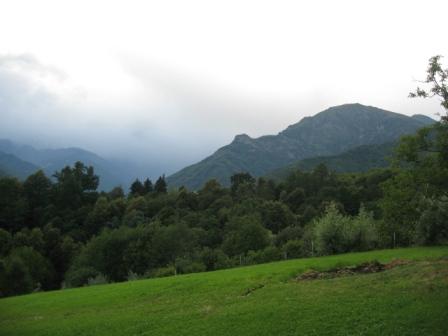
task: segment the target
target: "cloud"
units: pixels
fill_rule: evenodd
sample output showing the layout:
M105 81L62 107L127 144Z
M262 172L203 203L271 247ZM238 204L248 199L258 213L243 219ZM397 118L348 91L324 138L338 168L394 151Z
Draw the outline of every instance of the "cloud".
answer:
M312 115L330 106L347 103L358 102L408 114L436 111L440 109L436 101L409 101L406 97L414 83L403 81L378 90L373 86L357 87L350 83L330 78L326 81L300 82L296 89L285 93L280 90L268 90L236 87L230 83L206 73L159 62L121 54L116 61L121 70L120 77L113 80L125 80L130 91L97 92L74 84L71 77L62 70L45 64L31 54L17 55L0 55L0 136L39 147L80 147L97 153L107 158L116 158L140 164L150 176L157 176L163 173L171 173L189 164L199 161L220 147L229 143L236 134L246 133L253 137L276 133L305 116ZM264 74L260 68L260 78Z
M60 69L53 66L45 65L38 61L34 55L30 54L21 54L19 55L0 55L0 68L4 70L14 71L19 72L26 72L28 76L36 75L42 78L49 77L58 81L62 81L67 79L67 74Z
M175 128L174 122L182 123L182 127L179 127L178 132L195 132L198 136L214 134L215 138L227 141L237 133L248 133L252 136L257 136L279 132L291 123L295 123L302 118L327 106L331 100L330 96L309 88L299 91L293 96L281 96L277 94L265 94L257 92L242 92L200 73L191 73L153 62L141 60L134 57L122 57L121 62L125 70L132 76L142 83L152 100L157 102L154 108L156 114L172 123L171 127Z
M146 87L140 94L142 97L136 101L122 101L112 99L107 103L98 103L90 97L91 93L72 85L69 77L62 71L54 67L44 65L32 55L0 55L0 137L34 145L41 148L50 147L81 147L95 152L103 156L136 162L147 169L149 175L155 176L164 173L170 173L208 154L219 145L219 137L212 139L212 133L200 134L193 130L187 116L179 104L170 104L164 99L148 98ZM171 94L180 95L179 89ZM204 142L204 136L212 140ZM161 79L158 84L160 90L162 83ZM185 100L190 95L185 93Z

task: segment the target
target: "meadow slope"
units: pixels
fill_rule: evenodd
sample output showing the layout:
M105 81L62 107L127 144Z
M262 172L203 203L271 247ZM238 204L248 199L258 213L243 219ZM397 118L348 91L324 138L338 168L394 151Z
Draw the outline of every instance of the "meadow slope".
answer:
M293 260L220 271L81 288L19 296L0 300L0 335L191 335L430 335L448 335L448 247L431 247L388 250L348 254L325 257ZM353 265L372 260L387 262L395 259L405 259L413 262L383 272L342 277L324 280L296 281L294 277L308 269L324 270L346 265Z

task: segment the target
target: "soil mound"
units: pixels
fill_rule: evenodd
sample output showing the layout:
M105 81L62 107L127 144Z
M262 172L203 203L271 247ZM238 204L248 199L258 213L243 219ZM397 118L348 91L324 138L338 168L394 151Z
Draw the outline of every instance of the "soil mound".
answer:
M358 274L364 274L381 272L395 267L401 265L408 263L403 260L395 260L387 264L383 264L377 261L366 262L359 265L342 267L333 269L327 271L319 272L321 271L311 270L307 271L299 275L299 276L295 279L299 281L308 280L327 279L344 276L348 276Z

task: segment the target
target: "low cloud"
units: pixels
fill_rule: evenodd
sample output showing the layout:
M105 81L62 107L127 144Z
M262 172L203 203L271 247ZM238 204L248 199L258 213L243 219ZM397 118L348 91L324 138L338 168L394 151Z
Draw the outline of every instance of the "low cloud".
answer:
M393 89L394 95L402 95L394 99L379 92L375 94L367 90L350 92L348 87L335 87L333 82L307 85L295 94L281 95L271 92L254 92L250 90L235 89L204 74L190 72L148 60L122 56L117 59L128 80L136 87L132 96L125 99L105 94L100 97L89 91L72 83L69 75L56 67L45 65L32 55L0 55L0 137L40 147L81 147L108 158L116 158L136 162L147 171L149 176L157 176L163 173L170 174L187 165L198 161L231 141L236 134L246 133L253 137L277 133L303 117L314 114L330 106L347 103L358 102L408 114L421 113L432 115L439 109L436 102L409 101L406 97L409 90L405 85ZM354 101L351 97L361 97Z

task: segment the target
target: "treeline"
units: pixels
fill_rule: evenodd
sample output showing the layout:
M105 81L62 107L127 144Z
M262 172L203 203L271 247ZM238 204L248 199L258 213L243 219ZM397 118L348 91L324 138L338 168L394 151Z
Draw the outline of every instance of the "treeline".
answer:
M99 180L93 169L79 162L56 173L52 181L40 171L28 177L23 183L14 178L2 177L0 184L0 295L5 296L74 286L220 269L283 259L420 244L444 244L448 238L448 124L443 122L403 139L397 149L396 164L392 169L375 170L361 174L335 174L321 164L311 172L296 171L280 183L242 173L232 175L230 188L225 188L213 179L196 192L185 189L168 190L163 175L154 184L148 179L143 182L137 180L131 185L128 195L119 186L108 193L96 191Z

